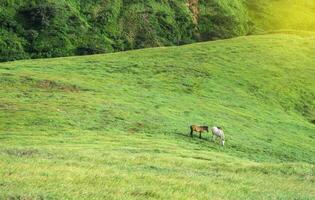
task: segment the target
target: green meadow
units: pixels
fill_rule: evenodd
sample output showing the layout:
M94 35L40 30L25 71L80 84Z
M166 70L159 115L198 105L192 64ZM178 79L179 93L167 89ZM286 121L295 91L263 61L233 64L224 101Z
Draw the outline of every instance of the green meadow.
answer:
M28 60L0 63L0 199L228 199L315 199L315 45L315 34L309 33L276 34L240 37L232 39L200 43L176 47L163 47L100 55L47 59ZM218 141L212 142L210 133L204 133L201 140L196 133L193 138L189 137L190 124L198 124L224 127L226 142L223 148Z

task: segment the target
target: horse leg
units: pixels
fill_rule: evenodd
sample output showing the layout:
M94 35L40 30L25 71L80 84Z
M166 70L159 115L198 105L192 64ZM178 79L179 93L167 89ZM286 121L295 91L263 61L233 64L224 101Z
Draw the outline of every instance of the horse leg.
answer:
M215 142L216 136L217 135L213 134L212 141Z
M221 138L221 145L224 146L224 139Z
M201 140L201 130L199 133L199 137Z
M191 128L190 136L193 137L193 129Z

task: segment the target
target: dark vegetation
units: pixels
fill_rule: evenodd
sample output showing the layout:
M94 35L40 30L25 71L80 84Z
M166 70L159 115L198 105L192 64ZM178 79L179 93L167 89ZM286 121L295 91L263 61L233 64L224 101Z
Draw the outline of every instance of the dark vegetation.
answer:
M127 0L74 0L68 1L36 0L0 0L0 61L5 61L28 58L53 57L75 55L81 55L102 53L149 47L178 45L201 41L233 37L250 33L253 27L242 0L229 1L215 0L191 0L187 1L177 0L137 0L133 1Z
M255 0L134 0L60 0L56 1L50 0L0 0L0 62L20 59L35 58L44 58L74 55L84 55L104 53L150 47L179 45L202 41L231 38L238 36L276 31L302 30L307 31L314 31L315 23L315 3L307 0L267 0L263 1Z

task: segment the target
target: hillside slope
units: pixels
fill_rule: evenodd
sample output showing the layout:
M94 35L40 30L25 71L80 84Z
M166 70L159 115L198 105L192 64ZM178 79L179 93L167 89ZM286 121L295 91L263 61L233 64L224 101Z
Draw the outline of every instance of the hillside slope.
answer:
M313 11L315 7L315 2L308 0L268 0L264 1L256 0L171 0L166 1L148 0L129 1L125 0L71 0L66 1L38 0L0 0L0 62L26 58L58 57L62 56L104 53L149 47L179 45L201 41L215 40L284 29L294 30L315 31L315 15Z
M0 47L0 61L4 61L25 58L52 57L101 53L148 47L179 45L197 41L231 37L248 34L249 30L249 20L245 6L241 0L230 1L220 0L203 1L193 0L184 1L180 0L165 1L147 0L132 1L122 0L96 0L91 1L81 0L62 1L42 0L0 0Z
M315 129L315 81L315 36L300 37L293 35L275 34L270 35L246 37L174 47L148 49L103 55L20 61L0 64L0 198L17 198L122 199L170 199L214 199L314 199ZM210 134L204 134L202 139L188 137L189 124L203 124L223 126L226 134L226 147L210 141Z

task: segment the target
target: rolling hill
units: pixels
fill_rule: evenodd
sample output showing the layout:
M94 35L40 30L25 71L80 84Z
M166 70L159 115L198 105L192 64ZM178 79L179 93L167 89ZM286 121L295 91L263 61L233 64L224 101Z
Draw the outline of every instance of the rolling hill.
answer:
M168 47L152 48L101 55L16 61L0 63L0 198L27 199L212 199L315 199L315 176L315 111L315 34L275 34L240 37L232 39L192 44L178 47ZM226 145L222 147L210 140L210 134L205 133L202 139L188 137L190 124L223 125L226 136Z

